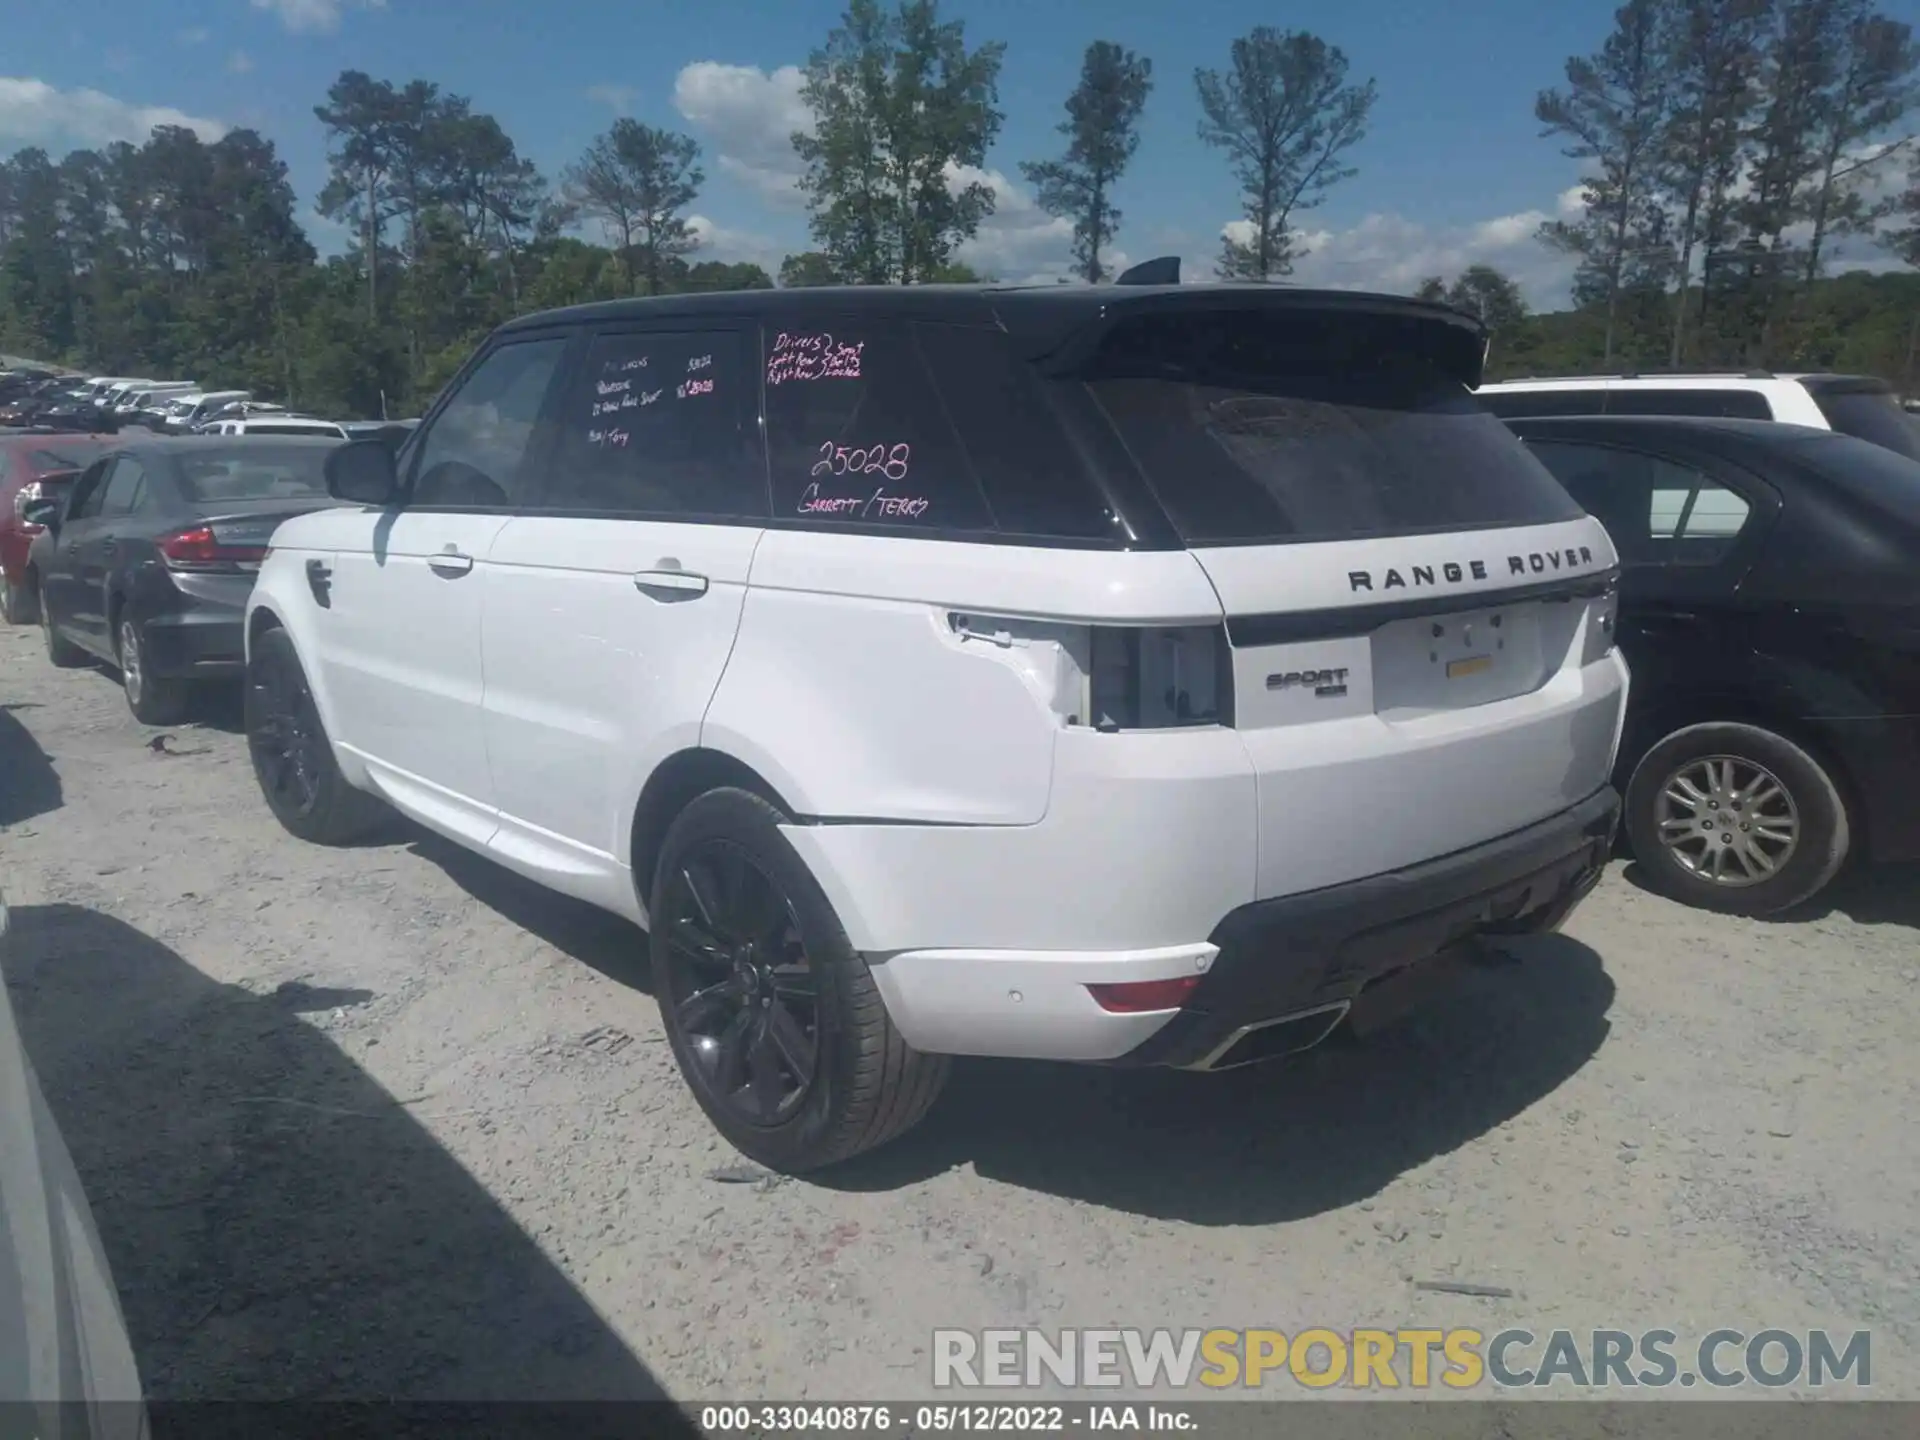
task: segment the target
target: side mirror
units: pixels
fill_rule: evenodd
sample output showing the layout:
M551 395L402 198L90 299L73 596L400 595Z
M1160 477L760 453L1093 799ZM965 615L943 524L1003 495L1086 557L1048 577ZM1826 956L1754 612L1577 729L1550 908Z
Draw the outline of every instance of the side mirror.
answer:
M58 528L64 506L63 499L56 497L31 500L23 509L21 517L26 523L41 526L50 530Z
M384 506L392 502L398 491L398 477L394 453L387 445L376 439L347 442L329 452L323 465L329 493L338 499L365 505Z

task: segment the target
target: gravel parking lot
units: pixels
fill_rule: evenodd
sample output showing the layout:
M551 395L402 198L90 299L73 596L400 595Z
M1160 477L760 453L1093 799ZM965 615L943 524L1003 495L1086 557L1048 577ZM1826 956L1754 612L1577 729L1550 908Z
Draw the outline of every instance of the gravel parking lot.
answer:
M18 924L5 975L26 1041L95 1207L148 1386L155 1398L288 1396L909 1398L929 1393L932 1329L997 1325L1577 1327L1872 1330L1875 1396L1920 1399L1920 1238L1913 1223L1920 1151L1920 873L1852 876L1813 913L1782 924L1724 919L1678 909L1615 872L1561 936L1530 942L1515 965L1472 972L1445 1000L1363 1047L1334 1047L1290 1067L1212 1077L1018 1064L965 1064L922 1130L818 1183L759 1177L716 1138L674 1072L647 986L640 935L619 921L550 896L417 830L351 852L308 848L283 835L258 798L231 702L155 746L105 672L48 667L35 630L0 630L0 881ZM1450 1279L1511 1289L1510 1300L1428 1293L1414 1282Z

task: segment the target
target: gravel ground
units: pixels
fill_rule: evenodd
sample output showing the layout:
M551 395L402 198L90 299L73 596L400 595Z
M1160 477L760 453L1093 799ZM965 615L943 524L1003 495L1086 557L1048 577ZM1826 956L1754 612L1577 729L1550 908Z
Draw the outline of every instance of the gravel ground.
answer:
M922 1130L818 1183L757 1177L713 1134L675 1073L647 985L639 933L412 830L368 848L327 852L287 838L258 799L231 703L221 697L156 751L105 671L49 668L34 630L0 630L0 880L19 927L5 969L20 1026L97 1212L149 1390L157 1398L300 1396L908 1398L930 1394L929 1333L937 1326L1424 1326L1621 1328L1872 1329L1875 1396L1920 1399L1920 1240L1912 1220L1920 1179L1920 874L1852 876L1815 913L1778 924L1687 912L1613 874L1570 924L1363 1047L1329 1049L1288 1067L1212 1077L1019 1064L964 1064ZM1424 1292L1413 1283L1444 1278L1510 1288L1508 1300Z

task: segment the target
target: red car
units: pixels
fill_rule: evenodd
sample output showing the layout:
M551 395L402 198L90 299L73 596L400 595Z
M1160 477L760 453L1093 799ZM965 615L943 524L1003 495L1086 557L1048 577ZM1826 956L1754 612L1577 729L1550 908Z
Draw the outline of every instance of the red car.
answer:
M31 624L37 617L32 593L22 585L29 546L42 527L26 523L22 514L26 505L39 496L48 481L81 470L99 453L100 443L88 437L29 434L25 435L0 435L0 619L9 624Z

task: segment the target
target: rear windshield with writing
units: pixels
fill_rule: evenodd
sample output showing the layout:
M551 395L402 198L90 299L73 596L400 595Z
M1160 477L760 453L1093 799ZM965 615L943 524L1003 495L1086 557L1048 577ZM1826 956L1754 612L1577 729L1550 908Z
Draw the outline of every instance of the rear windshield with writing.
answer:
M764 519L767 507L764 474L748 424L753 396L752 378L741 365L742 342L734 331L610 334L595 340L563 412L559 459L541 503L548 507L632 514Z
M1250 310L1149 317L1122 323L1106 339L1082 376L1184 540L1200 545L1319 541L1551 523L1580 517L1580 508L1500 421L1483 409L1461 381L1459 359L1429 321L1357 314L1278 313Z

